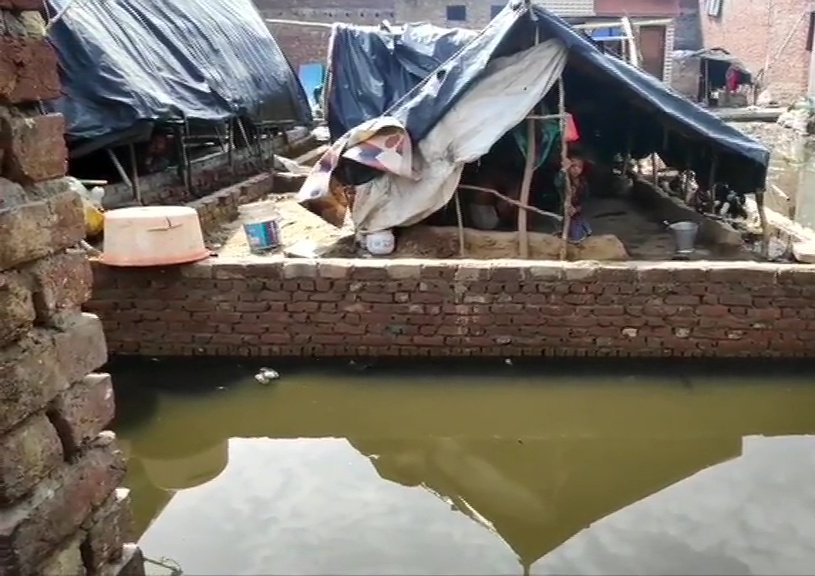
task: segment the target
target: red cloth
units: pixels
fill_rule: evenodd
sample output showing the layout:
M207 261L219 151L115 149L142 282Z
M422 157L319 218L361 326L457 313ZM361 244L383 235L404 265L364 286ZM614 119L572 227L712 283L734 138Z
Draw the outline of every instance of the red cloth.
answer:
M726 73L726 86L729 92L734 92L738 89L739 83L739 78L740 74L734 67L729 67Z
M566 113L566 141L569 143L578 141L580 138L578 130L575 122L572 115L570 113Z

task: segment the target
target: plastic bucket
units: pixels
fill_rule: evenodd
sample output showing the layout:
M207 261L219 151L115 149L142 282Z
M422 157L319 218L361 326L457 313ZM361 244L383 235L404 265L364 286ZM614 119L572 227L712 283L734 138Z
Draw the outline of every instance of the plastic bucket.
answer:
M676 247L678 253L692 253L695 249L695 241L698 231L698 224L687 221L683 221L674 223L668 226L673 234Z
M280 244L279 216L272 202L256 202L258 203L247 204L239 207L239 214L251 252L263 252L277 248Z

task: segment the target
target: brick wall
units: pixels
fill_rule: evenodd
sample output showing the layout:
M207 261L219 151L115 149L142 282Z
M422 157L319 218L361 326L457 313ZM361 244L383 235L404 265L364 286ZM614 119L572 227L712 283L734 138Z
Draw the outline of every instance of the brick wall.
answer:
M599 266L591 263L455 262L384 261L380 260L271 261L258 258L239 261L213 260L188 266L162 269L113 269L94 263L95 290L88 309L102 317L111 352L126 355L297 356L720 356L815 356L815 266L744 264L635 263Z
M769 88L774 97L782 103L789 103L806 93L809 70L809 53L805 50L810 19L802 14L809 11L810 0L740 0L736 2L724 2L720 18L706 16L705 1L700 0L701 27L705 47L723 47L743 61L754 74L764 67L767 59L778 58L772 64L764 85Z
M620 16L627 15L631 17L656 17L660 18L669 17L676 17L679 13L679 0L594 0L594 6L595 14L599 16Z
M44 37L44 24L38 12L40 0L0 0L0 115L0 572L3 576L50 575L143 575L143 567L138 547L123 544L131 538L129 492L117 488L125 473L125 461L112 433L103 431L114 416L113 391L109 375L94 372L107 362L107 350L99 317L80 311L90 296L92 273L85 254L72 249L84 235L84 218L80 198L65 183L66 153L61 115L39 115L35 101L59 96L56 56Z
M335 0L308 0L296 3L280 0L256 0L256 4L263 17L273 19L306 21L330 24L336 22L359 24L378 25L384 20L395 21L396 13L393 0L350 0L343 2ZM284 53L296 70L303 64L311 62L325 62L330 38L330 29L325 27L307 27L296 25L273 23L268 26Z

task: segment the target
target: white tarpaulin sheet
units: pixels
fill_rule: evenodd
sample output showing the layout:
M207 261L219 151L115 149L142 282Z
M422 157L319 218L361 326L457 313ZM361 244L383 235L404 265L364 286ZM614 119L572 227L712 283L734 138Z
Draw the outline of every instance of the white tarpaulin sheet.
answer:
M470 88L414 150L414 174L418 175L418 180L388 173L357 187L351 216L357 230L366 233L415 224L442 208L452 197L457 187L464 164L475 161L486 153L500 138L524 119L550 89L562 72L566 62L567 50L559 40L551 40L524 51L492 61L482 78Z
M355 187L351 217L358 231L368 233L415 224L443 207L453 197L464 165L480 158L506 133L521 122L546 94L563 71L568 51L560 41L553 39L510 56L498 58L491 62L477 82L468 90L412 151L412 177L389 171L367 183ZM360 139L354 136L355 131L372 132L370 121L350 131L330 149L301 189L298 199L302 202L326 199L332 195L328 185L331 177L325 171L332 170L338 156L355 159L358 155L353 149L364 144L371 136ZM395 121L388 118L391 131ZM406 139L408 132L401 127ZM432 91L432 84L424 88Z

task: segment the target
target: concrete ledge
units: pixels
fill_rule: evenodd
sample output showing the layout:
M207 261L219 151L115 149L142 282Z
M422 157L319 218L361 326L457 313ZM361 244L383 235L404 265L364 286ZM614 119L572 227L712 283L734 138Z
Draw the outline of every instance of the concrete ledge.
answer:
M623 263L504 261L359 260L341 259L312 260L249 257L237 259L213 259L189 266L155 269L114 269L94 262L95 292L88 308L103 319L111 353L123 355L287 356L292 357L349 356L508 356L738 357L749 356L790 357L815 356L815 266L733 262L627 262Z

